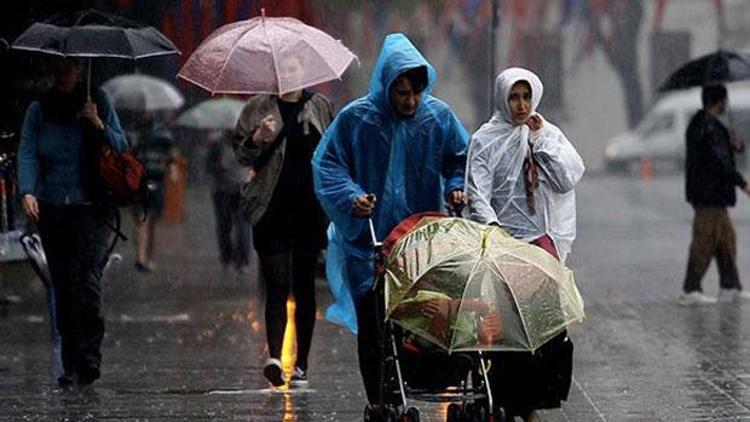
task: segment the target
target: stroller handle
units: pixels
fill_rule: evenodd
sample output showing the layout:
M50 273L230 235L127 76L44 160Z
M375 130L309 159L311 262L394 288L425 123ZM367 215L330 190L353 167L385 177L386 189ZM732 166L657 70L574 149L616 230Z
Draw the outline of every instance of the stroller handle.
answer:
M373 247L378 248L382 246L382 242L377 240L377 237L375 232L374 225L372 218L370 217L368 220L369 229L371 237L371 242Z

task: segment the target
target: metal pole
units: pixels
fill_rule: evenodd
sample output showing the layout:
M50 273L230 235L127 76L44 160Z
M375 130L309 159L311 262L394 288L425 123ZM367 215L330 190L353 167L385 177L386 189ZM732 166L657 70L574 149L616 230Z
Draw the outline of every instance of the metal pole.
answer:
M489 115L491 116L495 109L494 82L496 74L496 48L497 32L499 25L499 0L490 0L492 7L492 21L490 31L490 61L489 84L489 107L490 105Z

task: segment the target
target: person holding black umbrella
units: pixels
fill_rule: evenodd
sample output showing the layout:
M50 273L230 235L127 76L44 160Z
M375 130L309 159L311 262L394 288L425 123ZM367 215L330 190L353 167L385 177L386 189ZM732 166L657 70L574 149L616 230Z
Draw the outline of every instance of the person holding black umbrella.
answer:
M686 198L695 210L687 270L679 303L686 306L716 303L716 300L704 294L701 288L701 280L712 259L716 257L720 279L720 289L718 299L725 302L750 299L750 292L742 292L736 261L736 235L727 208L736 205L735 187L739 187L750 196L750 186L735 167L734 153L744 150L743 141L724 126L718 118L726 111L728 101L727 88L719 83L703 87L702 94L703 107L691 118L686 134Z
M92 160L96 158L97 142L106 141L115 151L122 152L128 148L128 143L116 114L107 97L100 90L95 90L89 95L80 80L80 67L71 59L58 58L51 62L53 86L39 101L32 102L26 112L18 155L18 180L24 211L31 220L37 223L46 254L54 286L58 313L58 328L62 336L62 355L64 374L57 379L60 386L87 385L99 378L101 358L100 348L104 332L104 322L101 310L101 275L107 259L108 222L112 219L114 208L98 203L98 174Z

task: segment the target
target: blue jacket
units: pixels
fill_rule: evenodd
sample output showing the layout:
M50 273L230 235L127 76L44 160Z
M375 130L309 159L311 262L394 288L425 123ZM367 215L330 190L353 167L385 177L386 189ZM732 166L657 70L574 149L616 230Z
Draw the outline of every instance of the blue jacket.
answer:
M352 102L343 109L325 133L313 156L313 170L316 194L330 219L327 276L337 302L327 311L327 318L344 324L354 331L357 324L351 302L360 299L373 284L372 251L367 220L352 215L352 204L355 198L366 193L376 193L377 204L372 217L378 239L382 240L402 220L415 213L443 210L445 198L451 191L463 189L468 133L447 104L430 95L435 83L435 70L403 34L392 34L386 37L372 76L368 95ZM422 66L427 67L429 82L414 117L407 119L398 118L389 101L388 90L393 81L404 72Z
M19 191L21 195L31 194L41 201L57 204L78 204L90 201L82 185L80 167L82 159L81 146L83 135L84 123L81 118L74 117L54 122L45 117L41 101L33 101L27 109L22 131L17 160ZM98 107L98 113L105 125L105 137L116 151L121 152L128 148L128 143L115 111L106 95L100 91L95 91L93 95Z

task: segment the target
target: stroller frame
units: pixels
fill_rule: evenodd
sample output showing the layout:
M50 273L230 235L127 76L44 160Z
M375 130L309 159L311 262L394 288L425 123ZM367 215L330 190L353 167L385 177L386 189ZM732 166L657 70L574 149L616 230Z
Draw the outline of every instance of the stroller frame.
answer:
M402 352L399 347L399 342L403 342L400 328L393 322L384 317L386 307L384 277L376 271L373 287L375 295L375 315L379 323L378 327L380 354L380 383L382 404L386 409L385 421L393 421L420 422L420 416L418 408L410 405L410 400L438 403L449 403L446 422L477 421L505 421L505 413L503 409L495 406L488 375L489 367L486 354L481 351L460 353L455 355L447 354L448 359L457 360L459 355L469 358L472 363L458 385L442 386L438 389L411 387L402 367ZM385 258L382 252L383 243L377 240L372 219L368 220L376 268L384 266ZM365 421L375 420L373 409L368 405L365 409Z

